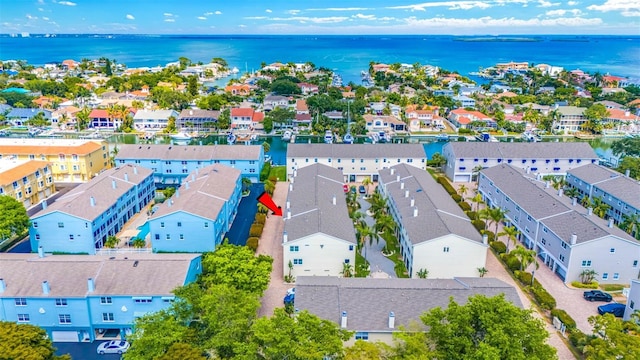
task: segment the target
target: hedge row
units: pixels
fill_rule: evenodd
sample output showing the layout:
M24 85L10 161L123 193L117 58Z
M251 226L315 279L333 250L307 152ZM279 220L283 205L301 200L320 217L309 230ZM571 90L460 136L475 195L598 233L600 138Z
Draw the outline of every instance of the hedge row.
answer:
M480 232L484 231L486 227L486 225L485 221L481 220L472 220L471 222L474 227Z
M470 211L471 209L471 205L464 201L462 201L458 203L459 207L464 211Z
M271 170L271 164L267 162L266 161L260 173L260 181L262 182L266 180L267 180L268 177Z
M531 288L531 292L533 295L536 301L542 308L546 310L550 310L554 309L556 305L556 301L554 297L550 294L542 287L537 287L535 286Z
M576 288L591 289L598 289L599 285L598 282L594 281L588 284L585 284L579 281L575 281L571 282L571 285Z
M501 255L501 257L511 272L515 272L515 271L520 269L521 267L521 263L519 259L515 256L514 255L505 253Z
M552 309L551 311L551 315L552 317L556 317L568 328L566 329L572 330L576 329L576 323L574 319L564 310L560 309Z
M247 240L246 246L255 252L257 250L259 242L259 238L257 237L249 237Z
M494 242L490 242L490 245L494 250L497 254L502 254L506 252L506 246L503 242L499 241L492 241Z
M531 286L532 278L532 274L528 272L522 271L515 271L514 273L515 277L519 280L520 283L526 286ZM537 279L534 279L534 287L542 287L542 286L538 281Z
M261 213L257 213L255 216L255 218L254 223L261 224L263 224L264 225L266 221L266 216L268 215Z
M437 181L444 187L447 192L451 195L457 194L457 192L445 177L441 176L442 177L438 177Z
M262 224L257 223L253 223L250 228L249 235L251 237L260 237L262 233L264 225Z
M460 196L460 195L456 193L451 195L452 199L457 203L461 202L462 200L462 196Z
M465 210L466 215L468 216L470 220L478 220L478 215L476 211L467 210L466 212ZM469 207L471 206L467 203L465 204L469 205Z

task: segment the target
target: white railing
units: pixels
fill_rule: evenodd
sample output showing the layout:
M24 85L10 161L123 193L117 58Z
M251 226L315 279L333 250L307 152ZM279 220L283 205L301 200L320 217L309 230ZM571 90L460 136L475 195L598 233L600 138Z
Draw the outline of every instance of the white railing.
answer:
M151 253L153 249L149 248L126 248L108 249L102 248L104 249L100 249L96 250L96 255L112 255L123 254L144 253Z

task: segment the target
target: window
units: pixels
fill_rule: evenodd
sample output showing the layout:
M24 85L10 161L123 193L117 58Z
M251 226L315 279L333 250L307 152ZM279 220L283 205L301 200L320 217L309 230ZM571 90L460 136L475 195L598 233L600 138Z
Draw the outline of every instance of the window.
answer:
M70 314L59 314L59 323L62 324L71 324L71 318Z
M164 222L161 222L160 225L161 228L164 228L165 226Z
M527 219L528 221L532 221L531 215L530 217L528 214Z
M633 263L633 267L637 267L638 265L638 260L634 260Z
M559 257L560 261L563 262L565 261L565 259L564 255L560 254Z
M159 234L155 234L155 240L159 240L160 239L160 235Z
M171 235L170 234L166 234L166 240L171 240Z
M368 336L369 336L368 332L356 332L355 336L355 340L368 340Z
M100 304L112 304L112 298L110 297L100 297Z
M30 320L29 314L17 314L17 321L20 322L29 322Z
M74 235L72 234L69 235L69 240L72 241L74 240Z
M181 222L177 222L177 226L180 227L182 227L182 223Z
M603 273L602 276L602 280L607 280L608 278L608 273Z
M298 252L299 250L299 246L290 246L290 251L293 252Z
M27 305L27 301L26 298L15 298L15 305L18 306L25 306Z
M303 264L303 260L301 259L293 259L293 264L296 265L301 265Z
M58 228L64 228L64 223L62 222L58 222Z
M618 280L619 278L619 273L614 273L613 276L613 280Z
M38 227L38 223L37 222L33 222L33 227L36 228Z
M205 222L204 225L205 228L208 228L209 227L209 223L207 222Z
M591 260L583 260L582 263L582 267L586 267L591 266Z
M444 247L443 250L443 252L448 253L450 249L449 247Z
M545 245L546 245L546 239L542 238L541 241L542 244Z
M354 246L353 245L349 245L349 251L353 251L354 250ZM637 262L636 260L636 264L637 266Z
M137 303L150 303L152 302L152 298L134 298L134 302Z
M40 240L40 234L36 234L36 236L35 234L36 240Z
M62 298L58 298L54 300L56 301L55 302L56 306L68 306L67 299Z
M350 259L345 259L344 262L345 264L349 264L350 263Z
M563 241L561 241L561 244L562 248L567 249L568 247L567 243L566 243Z
M610 248L610 253L615 253L615 248Z
M103 322L113 322L114 320L114 314L112 313L102 313L102 316Z

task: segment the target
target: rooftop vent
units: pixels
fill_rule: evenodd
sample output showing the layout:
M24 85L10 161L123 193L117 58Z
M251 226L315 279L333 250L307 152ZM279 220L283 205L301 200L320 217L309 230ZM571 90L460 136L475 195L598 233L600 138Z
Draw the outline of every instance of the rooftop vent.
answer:
M136 259L133 264L133 267L137 267L139 263L138 259L137 261Z

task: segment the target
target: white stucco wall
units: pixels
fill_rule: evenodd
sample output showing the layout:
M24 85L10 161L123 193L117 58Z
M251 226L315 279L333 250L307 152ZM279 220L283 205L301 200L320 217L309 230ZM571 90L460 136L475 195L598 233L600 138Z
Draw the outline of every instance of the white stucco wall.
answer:
M418 278L417 274L420 269L424 269L428 270L428 278L432 279L439 278L468 277L479 277L478 268L485 267L488 246L483 244L454 235L449 235L413 246L413 255L412 278ZM443 251L448 247L448 252Z
M346 241L321 233L317 233L300 239L283 243L283 273L285 276L289 274L289 261L294 262L294 259L302 259L302 265L294 265L291 275L295 276L340 276L346 259L355 269L355 260L356 244ZM292 251L290 246L298 246L298 251ZM350 245L354 248L350 251Z

